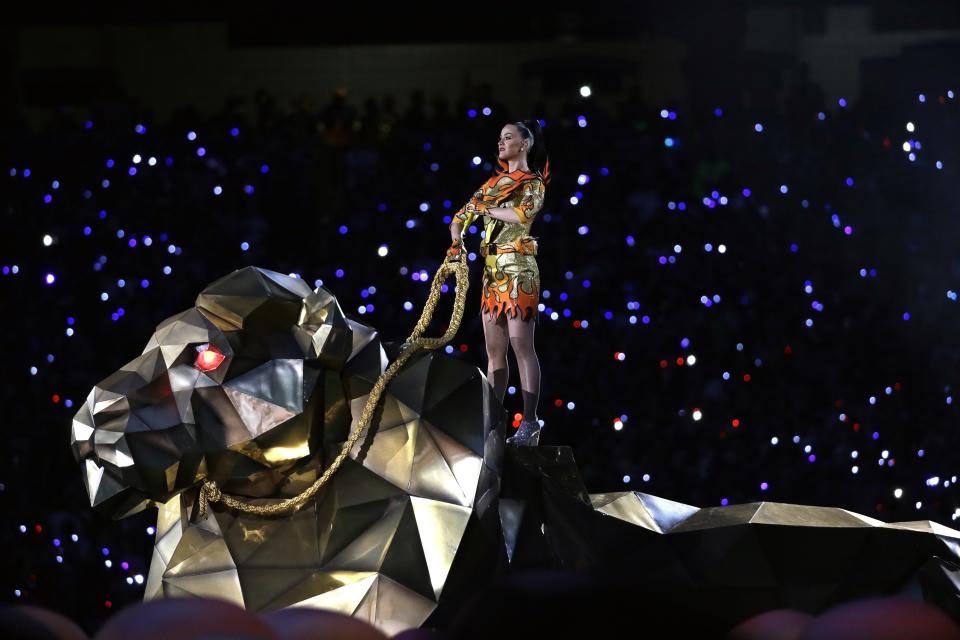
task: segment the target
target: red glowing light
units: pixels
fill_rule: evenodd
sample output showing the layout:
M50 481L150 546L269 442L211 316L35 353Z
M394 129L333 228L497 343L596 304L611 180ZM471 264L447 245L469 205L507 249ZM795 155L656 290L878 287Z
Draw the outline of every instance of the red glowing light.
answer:
M112 607L112 603L110 600L106 600L104 603L105 608L110 608Z
M208 343L198 347L198 353L194 365L199 369L205 372L215 370L223 361L225 357L221 351L213 344Z
M786 345L784 349L784 353L787 355L791 355L792 353L792 348L790 345Z
M682 366L683 365L685 360L684 359L683 357L679 357L676 359L676 363L678 366Z
M855 432L859 432L860 428L860 424L858 423L854 423L853 425L853 429Z
M733 428L737 428L740 426L740 422L739 419L734 419L733 418L732 423Z
M561 398L560 400L559 398L555 400L554 403L556 407L562 407L563 402Z
M461 344L459 348L459 349L461 352L465 352L468 350L468 346L465 344Z
M667 360L661 360L660 363L660 367L662 368L666 368L668 367L668 363Z
M751 378L750 374L744 374L743 378L744 382L748 382L752 379Z
M896 382L894 385L894 389L897 391L900 391L902 387L901 383L900 382Z
M40 524L36 524L34 528L35 532L37 533L41 533L43 529L41 525Z
M573 323L573 327L576 328L580 328L581 326L581 321L579 320L575 320Z
M58 394L54 394L52 397L52 401L55 403L59 403L60 401L60 397Z
M522 419L523 417L522 413L515 413L514 416L514 422L519 423Z

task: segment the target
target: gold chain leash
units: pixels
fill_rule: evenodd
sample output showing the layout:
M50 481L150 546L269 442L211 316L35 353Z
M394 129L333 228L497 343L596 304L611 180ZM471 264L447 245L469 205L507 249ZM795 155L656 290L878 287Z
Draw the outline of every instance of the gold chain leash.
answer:
M229 507L245 513L259 515L276 515L298 510L317 493L337 470L368 426L384 388L408 359L420 349L436 349L448 343L457 333L463 316L468 286L469 267L463 253L459 260L444 259L433 279L429 296L420 318L413 332L401 347L400 354L379 377L370 393L360 419L335 460L313 484L298 495L267 506L254 505L231 495L224 494L215 481L205 478L199 492L199 514L201 518L206 517L208 504L220 502ZM450 325L444 335L438 338L425 338L421 336L428 327L441 294L441 286L447 279L451 271L455 274L456 290Z

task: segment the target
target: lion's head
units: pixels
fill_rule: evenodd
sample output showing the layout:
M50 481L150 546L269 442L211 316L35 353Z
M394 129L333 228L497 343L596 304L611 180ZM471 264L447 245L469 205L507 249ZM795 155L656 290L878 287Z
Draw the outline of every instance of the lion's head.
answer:
M252 495L272 494L293 465L320 452L325 389L336 389L343 367L354 348L354 333L332 293L323 288L313 290L302 280L250 266L215 281L197 297L195 307L160 322L141 354L96 385L73 420L72 451L81 464L92 506L116 519L140 510L151 503L162 503L208 476L225 486Z

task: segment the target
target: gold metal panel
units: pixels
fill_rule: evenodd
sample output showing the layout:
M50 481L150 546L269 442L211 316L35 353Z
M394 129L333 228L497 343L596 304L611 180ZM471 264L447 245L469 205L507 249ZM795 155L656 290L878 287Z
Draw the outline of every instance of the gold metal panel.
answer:
M410 497L420 538L421 546L424 552L435 597L439 598L472 512L471 508L418 497Z

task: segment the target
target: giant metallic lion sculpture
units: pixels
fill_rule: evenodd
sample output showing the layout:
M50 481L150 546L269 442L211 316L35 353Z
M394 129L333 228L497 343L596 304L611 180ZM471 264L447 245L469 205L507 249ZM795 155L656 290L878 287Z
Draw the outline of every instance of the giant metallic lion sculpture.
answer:
M386 389L367 434L352 449L338 472L305 507L289 515L269 517L243 514L215 504L207 518L198 516L198 487L204 479L215 480L224 492L263 505L296 495L313 482L339 452L389 358L376 330L345 316L333 294L321 287L313 290L302 280L262 268L246 267L215 281L197 297L195 306L160 323L141 354L95 385L73 420L71 441L94 509L118 519L154 505L159 508L156 542L144 597L218 596L255 611L300 606L330 609L361 617L389 633L421 625L445 599L470 591L470 583L498 566L497 550L504 549L496 511L505 414L479 369L432 350L415 354Z

